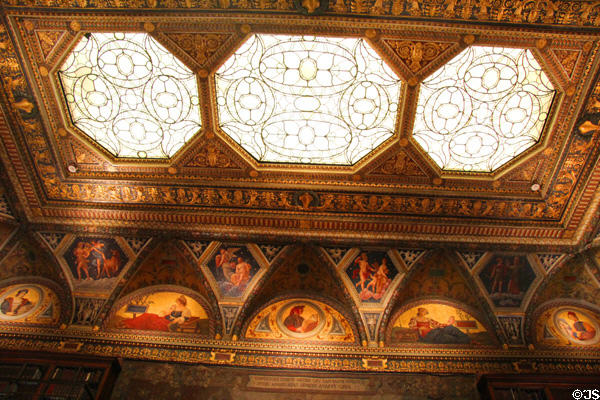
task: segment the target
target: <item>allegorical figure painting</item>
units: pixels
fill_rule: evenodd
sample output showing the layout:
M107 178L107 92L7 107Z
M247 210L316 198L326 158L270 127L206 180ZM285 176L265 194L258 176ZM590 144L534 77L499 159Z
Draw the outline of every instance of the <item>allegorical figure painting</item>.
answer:
M299 340L310 340L340 342L354 342L354 335L349 323L338 311L323 303L313 300L296 299L281 301L269 306L262 310L254 317L246 330L246 337L258 339Z
M439 344L458 344L485 345L494 343L484 326L468 313L458 308L443 304L435 303L427 303L408 309L398 316L393 323L390 338L391 344L410 343Z
M21 322L39 324L52 324L58 321L59 313L59 304L56 296L53 291L43 286L31 284L25 284L21 285L14 285L0 290L0 322Z
M360 301L376 302L380 301L387 291L392 281L397 274L397 270L385 252L361 252L351 263L346 269L346 273L354 285L359 295Z
M600 321L596 313L576 307L554 307L544 312L538 320L536 327L538 335L538 341L543 341L547 344L572 346L577 345L583 346L596 345L600 343Z
M212 258L208 261L208 267L211 271L224 296L231 297L238 297L242 295L251 280L260 268L253 256L246 247L241 245L236 247L225 245L220 247Z
M64 255L64 258L70 268L73 278L75 290L80 290L109 289L115 284L123 268L127 264L128 258L113 238L86 238L77 238L69 247Z
M200 304L189 296L174 292L157 292L135 298L119 309L109 323L109 327L115 328L148 331L192 333L206 335L209 331L209 323L207 313Z
M494 255L480 272L479 276L494 304L498 307L519 307L529 287L535 279L536 276L528 260L525 256L513 255Z

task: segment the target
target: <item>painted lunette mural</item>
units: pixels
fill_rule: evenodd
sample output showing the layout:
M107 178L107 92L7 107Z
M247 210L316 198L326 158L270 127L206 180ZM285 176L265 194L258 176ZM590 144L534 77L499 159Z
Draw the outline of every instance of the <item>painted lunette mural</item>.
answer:
M21 284L17 285L13 285L0 289L0 323L18 323L44 325L53 325L58 322L60 314L60 304L56 295L53 291L44 286L36 284Z
M107 324L107 328L142 331L151 331L169 333L184 333L204 335L209 335L209 323L208 316L204 308L190 296L179 292L159 290L151 293L138 295L133 297L118 309Z
M330 306L319 301L306 299L291 299L277 302L266 307L254 316L245 331L245 337L249 339L279 340L288 341L314 341L351 343L355 342L355 336L349 323L344 316Z
M424 303L411 307L397 315L392 321L391 329L389 329L389 345L395 345L413 343L418 343L432 345L491 345L496 344L484 325L467 312L455 306L440 303Z
M536 340L539 344L552 347L558 346L563 347L589 347L600 348L600 313L574 305L561 305L549 308L542 312L535 323L535 330Z

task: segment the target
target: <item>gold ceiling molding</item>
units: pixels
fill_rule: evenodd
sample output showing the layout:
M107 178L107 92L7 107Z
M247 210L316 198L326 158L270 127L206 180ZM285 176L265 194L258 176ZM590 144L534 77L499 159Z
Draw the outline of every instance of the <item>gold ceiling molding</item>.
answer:
M183 2L172 0L143 0L139 1L117 0L97 0L93 2L81 0L75 2L64 0L8 0L5 7L17 7L64 8L74 10L107 9L154 10L207 10L262 11L272 13L285 13L296 12L304 14L312 13L318 10L328 15L343 14L365 15L382 17L391 16L398 18L424 18L438 20L493 22L524 24L557 25L591 27L600 25L600 6L595 1L570 1L566 0L499 2L472 0L459 1L453 0L415 2L408 0L394 0L387 2L376 0L374 2L342 0L332 0L323 4L319 0L299 2L300 8L291 0L187 0Z
M397 150L392 153L392 155L380 165L368 173L368 175L390 175L423 177L427 177L429 176L417 162L404 150Z
M313 236L319 228L333 235L336 228L351 233L384 231L394 238L432 234L445 241L486 231L486 241L534 237L544 238L549 243L572 239L585 220L583 213L592 198L576 201L584 191L593 193L596 182L593 162L597 156L598 133L581 136L570 130L595 73L596 34L591 32L519 32L504 28L448 27L427 23L405 27L381 20L373 31L343 28L348 24L331 16L327 29L297 18L247 17L219 15L163 18L150 24L148 18L133 17L139 31L149 31L199 73L204 130L169 162L122 162L111 158L79 135L76 129L58 117L62 112L54 73L67 51L84 31L131 29L132 17L116 17L107 22L92 16L80 17L74 25L70 16L46 18L29 14L25 18L18 9L7 9L9 24L0 30L4 99L13 112L7 115L10 130L0 130L13 169L37 171L36 175L19 174L18 182L24 193L21 200L34 220L65 222L64 218L95 218L100 225L130 224L159 219L170 225L182 218L161 211L175 207L183 216L191 207L198 210L185 219L194 223L207 223L209 213L231 213L227 226L213 227L219 231L254 225L254 232L277 232L283 226L296 226ZM401 58L389 48L391 41L402 42L406 59L404 80L414 77L409 65L426 72L436 68L468 44L532 47L562 93L555 105L555 118L543 142L516 162L492 175L441 174L407 136L417 88L408 87L398 137L353 167L290 166L259 164L216 129L215 105L209 101L213 71L252 30L275 32L305 32L309 26L315 31L366 36L388 62ZM117 207L120 222L109 220L115 211L78 209L80 204ZM53 32L59 42L52 48L42 47L40 32ZM6 29L24 40L17 45L27 69L20 70L19 57ZM137 206L152 206L154 215L132 212ZM351 218L370 218L359 223L336 219L340 212ZM294 221L275 223L282 213L293 214ZM464 226L465 218L494 228ZM576 92L569 94L571 82L577 82ZM309 193L312 201L303 203L304 193ZM35 90L26 83L30 77L36 84ZM442 217L447 227L436 226ZM384 226L394 217L393 228ZM439 46L447 41L451 47Z
M0 333L0 347L18 350L61 352L70 351L82 354L120 357L140 360L177 361L189 363L223 364L210 353L233 353L235 357L228 357L228 366L267 367L285 369L305 369L329 371L365 371L369 369L362 360L375 358L387 360L382 371L395 372L480 373L510 373L529 372L563 374L598 374L600 369L597 357L581 352L573 351L567 355L562 351L505 350L501 351L454 349L432 352L422 348L384 349L366 349L356 352L342 346L335 348L307 351L305 344L297 354L293 349L282 350L282 344L267 346L263 343L257 343L246 346L241 342L236 342L236 350L232 350L230 345L218 341L198 340L194 343L129 343L123 340L104 340L98 332L80 331L78 337L65 340L63 331L38 330L36 338L18 337L8 333ZM349 353L340 355L340 350Z
M437 42L410 40L384 39L383 42L392 49L394 53L401 61L412 73L417 74L453 45L451 42Z
M165 34L166 37L172 41L186 53L200 66L206 66L215 53L227 42L231 40L232 36L231 34L223 33L198 33L174 32Z

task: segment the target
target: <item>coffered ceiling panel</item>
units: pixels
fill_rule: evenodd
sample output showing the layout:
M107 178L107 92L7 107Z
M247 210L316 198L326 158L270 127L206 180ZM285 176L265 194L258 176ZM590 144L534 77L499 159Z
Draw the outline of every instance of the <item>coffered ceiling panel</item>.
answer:
M7 19L0 33L5 113L1 139L12 183L20 188L16 192L32 223L60 225L72 221L75 225L92 223L98 227L185 230L202 228L203 233L243 234L248 238L295 234L328 240L379 242L424 241L466 243L511 243L517 246L577 246L597 204L595 163L598 150L596 83L598 34L593 30L518 30L510 26L484 26L429 22L402 24L387 20L369 21L358 18L351 25L334 17L324 17L328 23L313 24L310 19L264 15L249 17L220 14L185 16L164 11L158 19L142 11L113 16L110 20L91 14L48 16L36 12L24 14L19 7L6 9ZM241 128L225 128L219 112L233 106L220 91L219 80L230 57L256 38L276 37L346 40L359 46L388 67L398 79L396 122L388 138L366 147L377 149L342 166L333 159L312 164L296 150L281 149L287 161L296 156L294 163L266 162L239 146ZM75 46L94 32L136 32L126 34L155 40L192 74L197 86L198 102L191 88L190 107L199 111L198 133L167 158L122 159L93 145L72 121L63 104L59 75ZM510 52L518 73L506 81L527 75L526 58L549 93L541 97L524 94L535 85L519 78L518 107L503 97L498 104L477 103L478 117L495 112L517 130L508 136L522 132L521 110L539 109L535 137L513 161L500 157L498 163L472 172L456 165L447 168L428 155L414 132L417 122L435 116L449 122L448 108L419 105L436 97L420 89L460 55L478 57L473 51L487 53L489 68L480 69L488 82ZM481 132L460 142L465 151L484 158L479 148L497 148ZM366 99L378 91L361 86L365 99L356 105L382 106L381 98ZM303 83L323 66L298 69ZM314 48L305 46L306 60L316 59ZM324 132L320 124L309 138L316 140ZM296 127L298 143L309 140ZM148 97L148 108L159 104ZM358 94L347 90L340 97ZM282 81L280 91L289 86Z

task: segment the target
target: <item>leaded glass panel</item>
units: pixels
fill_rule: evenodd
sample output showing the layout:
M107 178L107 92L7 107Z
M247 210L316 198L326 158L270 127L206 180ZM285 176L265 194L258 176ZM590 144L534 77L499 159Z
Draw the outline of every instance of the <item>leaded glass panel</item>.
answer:
M525 49L474 46L465 50L424 81L420 87L417 109L413 132L413 136L439 167L445 170L491 172L505 164L536 144L539 140L555 94L554 87L531 52Z
M216 73L217 104L220 128L259 161L274 162L352 165L394 134L400 87L400 80L364 40L353 38L275 35L260 34L252 36Z
M130 158L170 158L201 128L197 81L194 73L154 39L145 33L88 33L82 38L61 67L59 76L73 124L116 157Z

